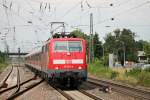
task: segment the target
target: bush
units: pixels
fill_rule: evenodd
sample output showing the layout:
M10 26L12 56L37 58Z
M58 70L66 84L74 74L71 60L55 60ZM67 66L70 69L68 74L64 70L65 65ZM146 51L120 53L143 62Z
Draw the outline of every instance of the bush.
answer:
M129 76L137 77L139 74L139 72L140 74L142 70L139 68L134 68L128 72L126 72L126 75Z
M150 67L145 69L144 70L144 71L149 72L150 72Z
M143 85L141 86L146 86L150 87L150 73L148 72L142 71L144 72L141 72L138 76L138 84Z
M103 64L104 66L108 66L109 64L109 56L105 56L103 60Z
M150 84L150 68L147 68L143 70L139 68L135 68L126 73L127 76L132 76L133 77L137 80L137 84L143 86L148 86L149 88Z
M95 60L94 63L88 65L88 72L96 76L108 78L112 77L111 76L112 70L107 67L104 66L100 60Z
M0 63L4 63L5 61L5 54L1 52L0 53Z
M2 63L0 63L0 71L2 71L7 65L8 64Z
M111 74L111 79L114 79L119 76L119 73L115 71L114 70Z
M114 71L108 67L107 67L103 65L101 60L96 59L95 58L94 63L88 65L88 72L93 75L97 77L99 77L111 79L119 80L119 81L134 85L135 87L135 85L139 85L143 86L150 87L150 68L147 68L143 70L139 68L134 68L129 71L124 72L126 73L121 73L118 71L114 70Z

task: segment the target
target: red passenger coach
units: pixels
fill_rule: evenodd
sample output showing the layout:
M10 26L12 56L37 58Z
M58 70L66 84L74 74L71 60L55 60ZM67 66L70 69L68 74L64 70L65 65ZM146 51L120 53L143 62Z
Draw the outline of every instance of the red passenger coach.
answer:
M66 84L76 85L76 83L79 83L83 81L86 81L87 77L87 73L86 54L86 49L85 44L86 44L84 39L76 38L55 38L50 40L43 46L43 47L38 50L33 52L29 54L25 57L26 63L26 65L32 69L34 71L39 74L44 78L50 80L56 80L61 82L65 85Z

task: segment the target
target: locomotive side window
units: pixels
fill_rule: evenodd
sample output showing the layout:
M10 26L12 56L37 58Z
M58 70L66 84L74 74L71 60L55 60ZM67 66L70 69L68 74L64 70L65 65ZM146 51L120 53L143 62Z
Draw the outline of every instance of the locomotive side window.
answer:
M54 44L54 51L57 52L67 52L67 41L56 41Z
M81 41L69 41L68 44L69 52L73 52L77 51L78 52L82 51L82 48Z

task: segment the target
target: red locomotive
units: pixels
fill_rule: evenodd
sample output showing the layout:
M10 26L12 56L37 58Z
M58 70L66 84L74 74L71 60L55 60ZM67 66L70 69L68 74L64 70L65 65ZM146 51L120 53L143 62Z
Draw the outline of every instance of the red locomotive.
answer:
M44 78L48 80L56 80L60 82L65 85L65 84L76 85L81 82L84 81L86 81L87 77L87 72L86 55L86 51L85 40L80 38L54 38L50 40L43 46L38 50L26 55L25 60L25 64L29 67L35 72L39 74Z

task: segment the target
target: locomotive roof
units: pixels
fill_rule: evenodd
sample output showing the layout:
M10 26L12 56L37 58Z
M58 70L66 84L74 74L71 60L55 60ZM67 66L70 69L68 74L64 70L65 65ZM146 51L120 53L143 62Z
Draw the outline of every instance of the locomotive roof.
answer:
M54 38L49 41L63 40L85 40L81 38Z

